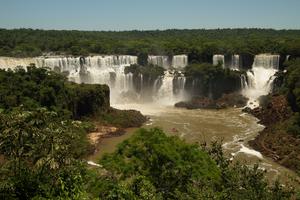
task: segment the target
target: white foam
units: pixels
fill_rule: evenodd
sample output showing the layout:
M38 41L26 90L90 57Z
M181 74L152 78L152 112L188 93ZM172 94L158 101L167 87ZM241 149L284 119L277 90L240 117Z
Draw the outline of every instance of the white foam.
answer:
M87 161L88 164L94 166L98 167L102 167L102 166L92 161Z
M241 149L236 153L243 153L255 156L261 159L263 159L263 157L261 153L255 150L251 149L247 147L242 144L241 145Z

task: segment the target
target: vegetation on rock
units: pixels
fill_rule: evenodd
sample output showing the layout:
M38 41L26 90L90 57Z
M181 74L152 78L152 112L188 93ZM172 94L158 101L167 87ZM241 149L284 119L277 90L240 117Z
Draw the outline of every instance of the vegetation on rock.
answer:
M142 90L141 89L141 84L143 84L143 89L151 88L156 80L160 77L164 75L164 68L154 65L144 65L146 66L139 65L133 64L135 65L131 65L125 68L125 74L132 73L134 82L135 89L138 91ZM141 80L141 76L143 77Z
M174 107L183 107L189 109L198 109L202 108L207 109L221 109L231 107L242 107L246 106L248 99L242 95L237 93L232 93L230 94L225 94L220 98L215 100L205 97L192 97L192 99L188 101L184 101L176 103Z
M95 115L108 110L110 106L109 101L109 88L105 85L98 85L78 84L67 82L66 78L59 74L43 68L37 68L34 66L28 66L26 70L18 67L15 71L7 70L9 71L0 70L0 80L1 84L0 89L0 108L10 110L15 107L22 105L25 109L29 110L40 107L45 107L50 110L58 112L61 115L71 116L73 118L78 118Z
M186 89L189 90L191 95L198 96L208 97L212 99L216 99L220 98L223 94L230 93L241 90L241 85L240 76L242 72L237 71L233 71L229 69L223 69L220 65L214 66L207 63L201 64L191 64L185 68L185 75L187 79L186 84Z

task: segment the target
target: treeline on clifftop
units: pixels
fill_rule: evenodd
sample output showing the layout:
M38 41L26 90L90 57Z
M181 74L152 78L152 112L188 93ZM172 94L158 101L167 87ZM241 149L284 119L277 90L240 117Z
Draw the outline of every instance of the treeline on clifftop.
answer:
M147 90L148 93L148 89L153 87L154 83L158 78L163 76L164 74L165 69L159 66L148 64L142 65L134 64L125 68L125 74L131 73L133 77L133 81L134 85L136 91L140 92L144 92L142 90ZM141 81L141 76L143 77Z
M227 68L225 69L220 65L213 66L212 64L206 63L200 64L194 64L188 65L185 69L186 84L186 88L193 96L197 96L208 97L212 99L218 99L224 94L235 92L241 90L241 81L240 77L243 72L238 71L234 71Z
M33 65L26 67L26 70L21 67L17 67L14 71L10 70L0 70L0 108L5 112L9 112L16 108L21 106L23 110L31 111L43 107L55 112L61 117L65 119L91 119L99 121L105 124L117 126L124 128L141 126L146 119L140 112L134 111L121 111L110 107L110 91L108 85L92 84L78 84L67 81L67 78L63 75L45 68L38 68Z
M21 106L27 110L32 110L41 107L45 107L48 109L70 117L74 119L77 119L82 117L93 116L102 112L108 111L110 107L109 96L109 87L105 85L76 84L68 82L64 76L44 68L37 68L33 65L27 67L27 70L18 67L15 71L10 70L6 71L4 70L0 70L0 108L9 111L16 107Z
M168 55L181 54L188 54L190 62L210 62L213 54L240 54L253 55L266 52L271 53L278 53L285 55L300 56L300 30L294 30L253 29L217 29L207 30L203 29L193 30L187 30L143 31L123 31L119 32L113 31L72 31L17 29L10 30L4 29L0 29L0 56L7 56L23 57L30 56L38 56L43 53L52 52L58 54L85 55L90 54L122 54L137 55L145 53L148 54Z

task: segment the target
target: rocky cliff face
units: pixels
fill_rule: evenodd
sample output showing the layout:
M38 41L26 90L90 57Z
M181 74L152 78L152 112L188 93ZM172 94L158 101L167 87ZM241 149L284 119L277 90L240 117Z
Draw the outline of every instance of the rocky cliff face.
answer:
M253 109L246 108L243 110L251 114L259 119L261 124L268 126L272 125L275 123L283 122L291 116L292 112L290 111L288 103L285 97L281 95L276 95L272 96L267 96L263 97L260 99L262 107L258 107ZM264 98L269 98L267 99L262 99ZM263 102L266 101L268 102Z
M293 135L287 132L288 121L292 114L288 105L288 103L285 97L280 95L278 96L273 96L269 97L268 103L262 107L251 110L247 109L246 111L252 114L260 120L260 123L266 126L264 130L253 140L249 142L250 146L259 151L264 155L271 158L275 161L282 165L295 171L300 171L300 138Z

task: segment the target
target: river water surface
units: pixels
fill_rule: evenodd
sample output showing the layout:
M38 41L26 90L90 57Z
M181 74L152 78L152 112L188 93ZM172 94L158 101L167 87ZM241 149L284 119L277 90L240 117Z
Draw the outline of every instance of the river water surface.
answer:
M250 148L248 144L248 141L254 138L264 127L256 122L259 122L255 117L243 112L239 109L232 108L228 109L214 110L203 109L189 110L181 108L176 108L172 106L167 106L151 104L114 104L113 107L120 109L133 109L141 111L145 115L149 116L150 120L144 124L144 128L160 127L169 135L176 135L190 143L201 143L205 142L209 143L214 140L219 140L223 142L223 147L227 156L251 166L256 163L259 163L261 168L265 169L269 172L267 174L269 179L274 180L279 178L286 182L290 176L293 177L296 175L289 170L277 164L270 159L265 157L258 152ZM134 134L135 129L129 129L125 135L119 137L107 138L103 139L100 145L100 152L92 158L96 160L105 153L113 152L116 148L117 144L128 138Z

